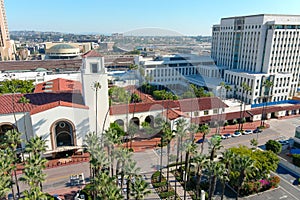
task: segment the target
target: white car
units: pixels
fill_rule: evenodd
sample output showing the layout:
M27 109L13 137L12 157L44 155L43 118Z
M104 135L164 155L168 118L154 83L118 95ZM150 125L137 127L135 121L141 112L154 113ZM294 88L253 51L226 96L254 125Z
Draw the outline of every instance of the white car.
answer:
M251 130L246 130L242 133L245 135L248 135L253 133L253 131Z
M232 136L235 137L239 137L243 134L241 132L237 131L233 133Z
M222 139L227 139L232 137L233 136L229 133L225 133L227 134L222 135Z

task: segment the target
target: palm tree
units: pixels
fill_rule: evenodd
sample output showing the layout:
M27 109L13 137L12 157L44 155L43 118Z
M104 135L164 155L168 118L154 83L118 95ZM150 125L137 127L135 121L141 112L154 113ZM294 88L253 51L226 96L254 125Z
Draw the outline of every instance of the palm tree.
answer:
M265 103L262 110L261 119L261 126L264 126L265 114L266 116L265 111L267 107L267 104L270 98L270 91L273 86L273 82L269 80L266 80L263 85L265 88L264 95L263 93L264 97L263 100L264 100L263 102ZM267 98L264 96L267 95Z
M48 161L39 154L31 154L31 155L26 161L26 162L23 175L20 179L20 181L27 183L31 189L27 190L27 191L25 196L30 199L37 200L45 197L45 195L42 191L42 186L41 188L42 182L46 180L45 179L46 175L42 171L46 168L45 163Z
M185 127L187 126L187 123L185 119L182 118L177 121L176 122L176 131L177 141L177 145L176 162L176 171L175 171L176 173L178 169L179 155L180 153L181 155L181 166L182 164L182 149L181 151L182 141L183 139L186 135L186 131ZM176 198L177 188L177 181L175 181L175 196Z
M12 191L13 197L15 200L13 184L13 179L11 175L13 170L15 166L13 164L12 153L10 149L8 148L9 149L5 150L0 149L0 175L1 179L0 184L0 199L5 197L10 190Z
M240 115L239 126L239 130L243 130L243 123L245 122L244 119L245 114L246 102L248 92L251 91L252 88L244 82L243 84L242 82L242 96L245 92L244 103L244 107L242 110L242 102L244 101L241 101L241 106L240 104L241 108Z
M166 142L167 146L167 183L169 182L169 161L170 149L170 145L172 138L173 135L172 134L170 123L166 122L163 127L163 137L162 137L163 139L161 145L162 147ZM169 190L169 184L167 184L167 191Z
M117 176L120 172L119 169L123 169L121 171L121 181L123 184L124 172L125 171L123 171L125 163L129 160L132 160L132 154L133 156L132 152L131 152L126 148L118 148L116 151L115 155L117 160L116 173Z
M104 142L107 147L108 151L108 155L110 155L111 170L111 176L113 176L114 164L115 153L114 152L114 146L121 143L121 139L119 135L118 134L117 130L114 129L110 127L107 131L105 131L106 133L104 137Z
M222 185L222 191L221 200L223 200L225 191L226 182L230 181L229 180L229 176L231 171L231 167L234 159L235 159L236 155L229 149L228 149L222 153L222 157L221 162L225 165L226 173L223 174L223 177L220 178Z
M215 157L216 152L222 148L223 146L221 144L221 140L223 140L219 137L212 137L209 144L210 160L213 161Z
M148 189L149 185L145 180L143 180L141 176L140 176L136 178L134 182L131 186L130 191L131 189L131 196L133 196L135 200L141 200L145 198L145 196L146 196L152 192Z
M27 130L25 116L25 105L29 103L31 101L28 99L24 96L23 96L19 99L19 103L22 103L23 111L23 115L24 121L23 119L24 123L24 130L27 143L29 140L29 138L27 134Z
M41 138L43 137L39 137L37 136L35 137L30 139L26 145L25 147L25 151L33 155L35 154L39 154L45 152L47 148L46 142L47 141Z
M184 146L185 152L186 152L185 161L185 174L183 179L184 181L184 200L186 197L187 182L189 181L189 175L190 171L189 173L190 166L189 168L190 160L190 156L194 154L196 150L197 146L196 145L193 141L187 141Z
M240 190L244 182L248 176L249 175L255 171L255 169L254 165L255 161L253 160L248 156L237 156L235 159L233 166L234 169L232 170L239 172L238 182L237 183L236 200L238 200Z
M231 91L231 86L226 84L223 82L221 82L220 85L221 86L220 93L220 99L223 100L222 95L221 93L224 88L226 92L225 95L225 99L227 94L227 93L230 89ZM220 120L221 122L220 116L222 116L223 110L223 106L222 108L219 104L218 109L218 115L217 120L218 118L217 129L217 134L221 133L220 132ZM221 107L221 112L219 112L219 110Z
M93 87L95 90L95 107L96 105L95 112L95 116L96 114L95 119L95 124L96 122L95 127L96 136L98 133L98 92L101 88L101 86L100 82L95 82L93 86ZM103 132L102 135L103 137Z
M124 172L127 178L127 199L129 200L130 198L130 190L132 182L133 177L136 177L140 170L141 169L136 166L136 162L132 160L128 160L128 161L123 164L125 164L124 167Z
M200 126L199 129L199 133L200 131L203 135L202 136L203 143L202 141L201 148L201 154L203 153L204 147L204 142L207 134L209 134L210 130L208 125L206 124L204 124Z
M13 164L15 167L13 171L14 171L14 177L17 189L17 192L19 198L20 196L20 191L17 176L16 172L16 168L18 160L18 155L17 149L18 145L20 145L22 140L21 139L21 133L20 133L14 129L7 131L5 134L7 138L7 142L8 148L10 148L12 152Z
M214 194L216 186L217 178L223 175L223 174L225 170L225 166L224 164L219 162L215 162L210 160L208 164L208 173L210 177L209 192L209 194L208 199L211 200Z
M42 139L42 137L40 137L36 136L36 137L30 139L28 143L26 144L25 149L25 153L26 151L29 155L29 161L31 161L34 168L35 167L36 167L35 172L36 172L42 177L43 175L42 170L45 169L45 165L46 159L45 159L41 157L43 154L46 150L47 149L46 140ZM44 181L43 179L39 179L38 182L42 192L42 182ZM37 164L35 164L35 162L40 162ZM36 157L36 155L40 156L40 157ZM31 162L26 161L28 162L27 164ZM33 160L30 159L33 158ZM28 166L30 166L29 164Z
M197 169L196 175L197 175L196 193L196 197L199 198L200 198L200 193L201 191L200 186L202 175L202 169L206 167L207 163L208 160L206 155L203 155L199 153L195 153L197 154L193 157L193 161L196 163Z
M135 122L131 122L130 121L129 126L127 130L127 134L129 135L130 139L130 147L132 150L132 141L135 134L137 133L138 129L137 125L135 124L133 123Z

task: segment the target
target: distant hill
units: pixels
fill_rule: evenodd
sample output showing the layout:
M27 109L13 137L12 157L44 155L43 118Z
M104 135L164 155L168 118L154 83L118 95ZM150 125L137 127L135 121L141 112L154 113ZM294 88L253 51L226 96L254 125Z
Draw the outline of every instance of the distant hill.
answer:
M137 29L126 32L124 32L124 36L184 36L184 35L178 32L172 30L157 28L140 28L142 29Z

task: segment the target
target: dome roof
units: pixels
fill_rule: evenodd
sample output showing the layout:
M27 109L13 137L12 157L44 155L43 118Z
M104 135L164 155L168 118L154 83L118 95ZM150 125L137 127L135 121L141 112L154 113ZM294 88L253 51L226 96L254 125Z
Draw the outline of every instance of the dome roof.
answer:
M48 49L50 50L54 50L69 49L75 49L77 48L69 44L57 44Z

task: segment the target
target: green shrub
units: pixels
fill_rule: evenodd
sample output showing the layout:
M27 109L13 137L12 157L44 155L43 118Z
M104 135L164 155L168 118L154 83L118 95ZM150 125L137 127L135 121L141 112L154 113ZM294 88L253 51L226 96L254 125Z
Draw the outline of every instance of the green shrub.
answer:
M282 145L278 142L274 140L270 140L266 143L265 147L266 145L266 150L269 150L275 153L275 154L279 154L280 153L282 149Z
M156 182L152 184L154 188L156 188L161 187L166 185L168 183L165 181L161 181L163 182Z
M176 193L172 190L173 191L163 192L159 194L161 198L167 198L171 196L174 196L175 194Z
M280 182L280 178L278 176L274 176L269 178L270 186L271 187L277 187L278 186Z

